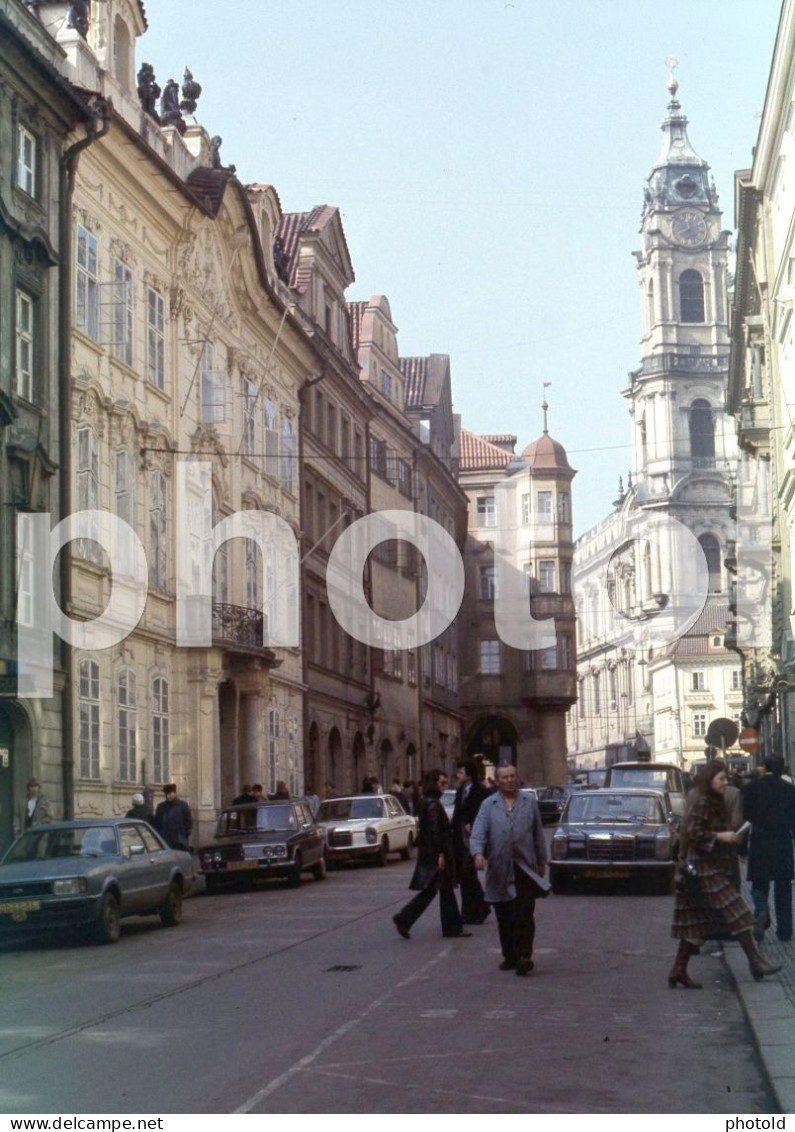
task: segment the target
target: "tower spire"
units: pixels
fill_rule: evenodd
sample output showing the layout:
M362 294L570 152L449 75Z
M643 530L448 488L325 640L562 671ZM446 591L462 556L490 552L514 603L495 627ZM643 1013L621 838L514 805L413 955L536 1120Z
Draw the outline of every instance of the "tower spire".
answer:
M543 421L543 434L548 436L548 415L547 417L549 406L546 397L545 390L551 386L552 382L543 382L543 399L542 403Z

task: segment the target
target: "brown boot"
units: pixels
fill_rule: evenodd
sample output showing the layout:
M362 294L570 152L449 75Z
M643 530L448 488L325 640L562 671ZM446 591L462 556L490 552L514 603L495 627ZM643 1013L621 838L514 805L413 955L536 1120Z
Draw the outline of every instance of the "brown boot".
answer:
M741 945L748 959L750 972L755 981L760 981L766 976L772 975L780 971L781 967L767 962L762 958L753 939L751 929L747 929L736 937Z
M701 989L703 985L693 981L687 974L687 966L690 956L697 950L689 941L681 939L674 964L669 974L668 979L669 987L675 988L678 983L687 989Z

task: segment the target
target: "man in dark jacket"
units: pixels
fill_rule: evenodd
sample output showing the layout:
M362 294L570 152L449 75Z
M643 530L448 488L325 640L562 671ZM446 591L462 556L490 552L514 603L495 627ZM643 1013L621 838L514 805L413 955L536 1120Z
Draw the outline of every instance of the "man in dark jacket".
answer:
M145 795L139 792L133 794L131 800L132 804L130 809L126 813L125 818L143 820L151 823L153 820L153 815L151 810L146 804Z
M458 764L457 777L458 787L456 793L452 821L452 829L456 868L461 890L461 912L464 923L481 924L492 910L485 901L483 892L469 847L471 830L481 804L490 794L488 788L480 781L479 768L475 760L468 759Z
M154 825L168 845L172 848L190 852L190 835L193 824L193 818L188 804L177 797L177 788L175 784L171 783L164 786L165 800L157 805L154 820Z
M793 877L793 838L795 834L795 786L783 780L784 761L779 755L765 761L766 773L749 784L744 795L744 817L752 823L748 856L747 877L752 889L755 916L754 937L760 941L771 922L768 903L770 882L774 884L774 902L777 937L785 942L792 938L792 905L791 884Z
M409 929L433 901L434 896L439 893L442 934L446 937L469 937L472 933L464 930L454 890L455 882L454 855L451 826L441 802L441 795L447 784L446 776L438 769L426 774L424 799L420 812L417 844L418 854L417 864L409 887L418 893L393 919L398 932L404 938L409 939Z

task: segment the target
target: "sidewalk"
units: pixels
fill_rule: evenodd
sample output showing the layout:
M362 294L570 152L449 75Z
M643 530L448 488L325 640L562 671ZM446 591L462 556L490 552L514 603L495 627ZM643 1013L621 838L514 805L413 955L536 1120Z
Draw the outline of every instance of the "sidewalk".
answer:
M783 1114L795 1113L795 944L778 940L772 927L766 933L760 947L763 957L770 962L781 966L781 973L756 983L749 973L747 959L738 945L730 944L724 947L725 961L735 980L739 996L756 1040L760 1056ZM744 894L750 905L750 892L744 883Z

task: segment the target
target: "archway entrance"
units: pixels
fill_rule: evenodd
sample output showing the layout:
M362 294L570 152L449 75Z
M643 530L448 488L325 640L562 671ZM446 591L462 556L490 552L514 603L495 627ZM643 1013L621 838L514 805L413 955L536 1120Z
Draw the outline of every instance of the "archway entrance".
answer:
M493 764L494 766L516 764L518 744L518 735L515 727L508 719L498 716L488 716L477 721L472 730L466 749L466 757L482 756L484 762Z
M338 789L342 780L340 777L343 771L342 761L342 742L340 733L338 727L332 727L328 737L327 758L327 776L336 789Z

